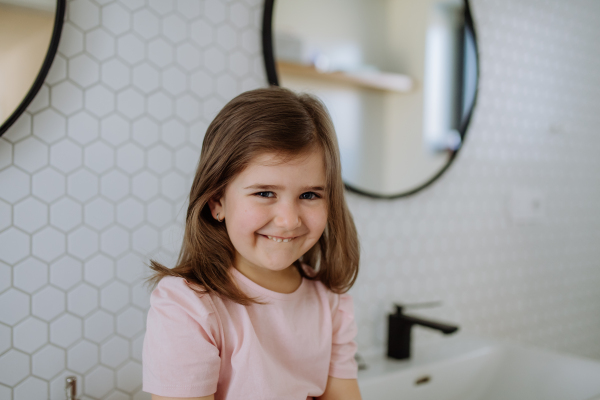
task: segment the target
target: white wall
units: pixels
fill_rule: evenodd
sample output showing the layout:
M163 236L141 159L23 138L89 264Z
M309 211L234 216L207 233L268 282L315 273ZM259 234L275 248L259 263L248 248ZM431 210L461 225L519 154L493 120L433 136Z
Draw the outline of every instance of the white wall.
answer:
M393 299L408 302L441 299L445 306L421 314L460 324L462 331L509 339L600 359L600 174L600 134L600 84L600 54L598 45L600 4L591 1L559 2L481 0L472 3L479 42L481 71L478 101L463 149L447 173L429 188L409 198L390 201L376 201L351 194L350 203L358 224L363 246L361 279L352 290L358 305L359 339L363 347L384 348L386 337L385 315ZM507 204L512 191L523 187L538 190L544 197L546 216L540 224L516 225L510 221ZM439 334L417 328L416 343L443 339Z
M0 139L0 399L63 398L64 376L75 373L80 379L85 399L148 399L141 389L141 347L148 294L139 283L146 257L156 254L166 262L174 256L184 204L206 126L218 109L239 92L265 84L260 45L261 1L77 0L69 2L69 12L58 55L44 87L23 117ZM382 202L349 194L348 198L358 226L363 248L360 278L353 290L358 321L360 351L382 350L385 340L385 314L392 301L442 299L444 307L422 313L459 324L464 331L600 358L600 180L599 37L600 6L595 1L475 0L473 6L480 41L481 77L478 105L463 150L449 171L433 186L410 198ZM513 225L507 217L506 203L513 187L535 187L545 195L546 219L532 226ZM415 339L420 344L439 339L437 334L416 328Z

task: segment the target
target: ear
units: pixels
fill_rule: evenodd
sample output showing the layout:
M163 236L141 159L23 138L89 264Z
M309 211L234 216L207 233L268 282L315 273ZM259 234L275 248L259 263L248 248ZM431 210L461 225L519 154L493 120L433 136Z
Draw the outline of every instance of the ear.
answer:
M224 207L224 198L222 197L213 197L208 200L208 205L211 211L212 216L216 220L223 220L225 216ZM217 218L217 213L219 214L219 218Z

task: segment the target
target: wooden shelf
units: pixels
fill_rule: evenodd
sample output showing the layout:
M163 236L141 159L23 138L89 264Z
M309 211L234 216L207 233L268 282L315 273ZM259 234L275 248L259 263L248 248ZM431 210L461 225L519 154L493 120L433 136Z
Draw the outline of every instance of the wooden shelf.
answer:
M413 87L413 82L410 77L402 74L388 73L376 71L354 72L320 72L314 66L306 65L284 61L276 61L278 71L282 73L310 78L320 79L380 90L404 93L411 91Z

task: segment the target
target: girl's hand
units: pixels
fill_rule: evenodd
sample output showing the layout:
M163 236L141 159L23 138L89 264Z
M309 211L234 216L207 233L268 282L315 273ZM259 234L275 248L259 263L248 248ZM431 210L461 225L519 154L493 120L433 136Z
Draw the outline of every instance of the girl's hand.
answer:
M328 379L325 391L318 399L323 400L362 400L360 393L358 384L356 379L342 379L329 376Z
M152 394L152 400L214 400L214 395L206 396L202 397L184 398L165 397Z

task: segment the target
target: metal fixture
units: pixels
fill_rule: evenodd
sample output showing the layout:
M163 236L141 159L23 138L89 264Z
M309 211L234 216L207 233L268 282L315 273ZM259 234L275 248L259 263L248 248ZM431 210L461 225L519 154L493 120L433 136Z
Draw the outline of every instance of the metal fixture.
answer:
M355 352L355 357L354 357L357 363L358 369L359 370L364 370L368 368L368 367L362 356L357 352L356 354Z
M77 395L77 378L74 376L68 376L67 378L66 376L65 384L66 400L77 400L76 393Z
M403 314L404 309L409 308L421 308L441 305L441 302L424 303L406 305L396 304L396 313L388 315L388 348L387 355L392 358L399 359L407 359L410 357L411 337L411 329L414 324L419 325L438 330L445 334L450 334L457 331L459 327L407 315Z

